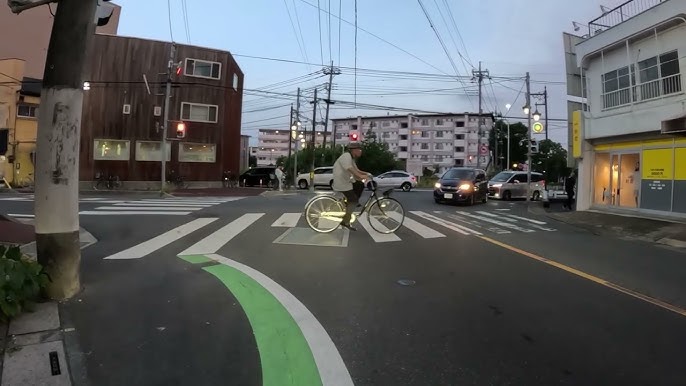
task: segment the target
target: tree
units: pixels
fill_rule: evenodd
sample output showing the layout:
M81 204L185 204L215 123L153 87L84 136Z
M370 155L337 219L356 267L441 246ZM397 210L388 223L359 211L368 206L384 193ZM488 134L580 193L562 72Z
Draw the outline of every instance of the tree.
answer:
M370 130L366 135L364 140L362 142L362 155L358 161L357 159L357 164L360 169L376 175L392 170L397 170L403 168L403 163L397 160L396 159L394 153L390 151L387 143L378 141L376 135Z
M315 168L317 167L332 166L336 159L341 155L344 150L343 146L338 145L334 150L330 147L324 148L319 147L315 148ZM312 151L310 147L297 151L297 169L298 173L308 173L310 168ZM293 169L296 158L296 154L292 154L290 161L287 156L281 156L276 160L275 165L284 165L284 170L289 179L293 177Z
M496 130L491 131L489 139L489 147L493 152L495 149L495 133L497 130L498 136L498 153L500 169L505 169L512 168L512 164L517 163L525 163L527 160L527 152L526 141L528 138L528 131L527 126L519 122L510 125L509 129L511 137L510 144L510 165L506 165L508 152L507 145L508 128L506 122L499 119L496 123Z
M546 181L554 183L560 180L561 177L565 177L569 175L570 170L567 165L567 151L563 148L561 144L548 139L539 142L539 152L532 155L532 170L543 172L546 176Z

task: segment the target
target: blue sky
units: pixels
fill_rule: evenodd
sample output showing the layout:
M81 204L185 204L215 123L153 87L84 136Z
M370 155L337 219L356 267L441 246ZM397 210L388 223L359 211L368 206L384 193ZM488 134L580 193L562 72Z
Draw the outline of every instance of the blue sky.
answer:
M512 103L519 96L509 115L519 115L525 94L518 94L523 84L521 80L504 81L501 77L523 77L528 70L535 82L531 92L541 92L545 84L549 92L549 118L567 118L562 31L573 32L572 21L585 23L601 15L600 4L612 8L623 0L421 0L444 42L460 75L471 75L471 69L480 61L495 79L486 80L484 90L484 111L497 109L504 112L506 103ZM331 60L342 69L342 74L334 77L333 100L351 101L355 99L354 65L355 61L354 27L346 22L355 23L354 0L341 0L341 32L339 40L339 0L318 0L321 7L321 46L317 0L186 0L190 44L227 50L234 54L291 60L310 64L289 63L235 56L245 75L245 89L253 90L288 80L293 81L269 88L272 92L294 94L297 87L308 89L325 83L325 77L305 76L319 70ZM448 112L478 111L478 97L465 95L464 88L476 90L476 84L467 79L464 84L453 79L441 78L383 76L365 70L377 70L454 75L455 71L417 0L357 0L358 27L378 36L357 30L357 67L361 69L357 77L357 102L418 110ZM182 0L118 0L123 10L118 31L122 35L165 40L171 39L167 4L171 4L171 33L176 42L188 44ZM243 132L256 138L259 127L288 127L289 106L295 98L280 99L251 95L247 92L244 99ZM385 115L388 111L345 108L340 104L330 112L332 118L370 114ZM551 139L567 144L566 123L557 121L550 128ZM309 102L303 99L303 114L311 118L312 112ZM330 36L326 10L330 4L332 15ZM310 90L304 96L312 98Z

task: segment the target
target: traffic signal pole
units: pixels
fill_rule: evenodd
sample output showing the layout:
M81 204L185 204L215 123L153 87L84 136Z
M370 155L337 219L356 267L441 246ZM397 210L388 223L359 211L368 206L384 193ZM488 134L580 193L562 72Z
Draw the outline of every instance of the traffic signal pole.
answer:
M175 56L176 46L172 41L170 49L170 55L167 68L167 75L165 96L164 105L164 118L161 136L161 189L160 194L164 196L166 189L166 159L167 139L167 135L169 127L169 108L171 93L171 82L172 70Z

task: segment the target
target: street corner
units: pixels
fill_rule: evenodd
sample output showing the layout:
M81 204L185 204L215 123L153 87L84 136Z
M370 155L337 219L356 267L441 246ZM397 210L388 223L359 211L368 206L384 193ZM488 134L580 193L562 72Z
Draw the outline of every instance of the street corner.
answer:
M217 254L195 254L193 255L178 255L181 259L200 268L221 282L230 293L240 304L249 321L259 351L263 384L324 385L353 385L352 379L338 351L329 335L313 314L293 295L280 285L259 271L238 262Z

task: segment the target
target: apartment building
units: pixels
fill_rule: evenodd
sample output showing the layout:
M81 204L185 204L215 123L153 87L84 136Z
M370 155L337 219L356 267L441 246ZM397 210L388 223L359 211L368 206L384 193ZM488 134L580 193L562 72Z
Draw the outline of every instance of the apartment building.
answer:
M421 168L436 168L439 173L453 166L487 167L491 161L491 152L488 146L489 133L493 126L494 118L493 114L484 114L480 141L479 137L479 114L464 113L462 114L422 114L374 116L332 119L333 135L337 144L346 145L350 142L352 134L357 134L358 140L362 140L372 132L379 141L386 142L398 160L408 160L407 164L421 164Z
M572 153L579 166L577 209L584 210L591 208L609 211L645 212L670 216L686 216L686 100L683 70L686 66L686 2L679 0L637 0L627 2L588 23L588 33L577 38L578 42L573 48L573 56L580 76L568 78L570 83L579 82L568 89L580 91L584 106L572 112Z
M260 129L258 132L258 146L255 146L253 155L257 157L257 165L262 166L275 165L280 156L288 156L289 143L292 144L290 149L296 149L295 142L289 142L290 132L288 126L283 129ZM297 148L301 149L305 146L310 146L312 136L311 131L304 127L303 130L298 132L297 144ZM324 137L322 131L317 131L315 142L315 146L322 146ZM306 139L304 144L299 140Z

